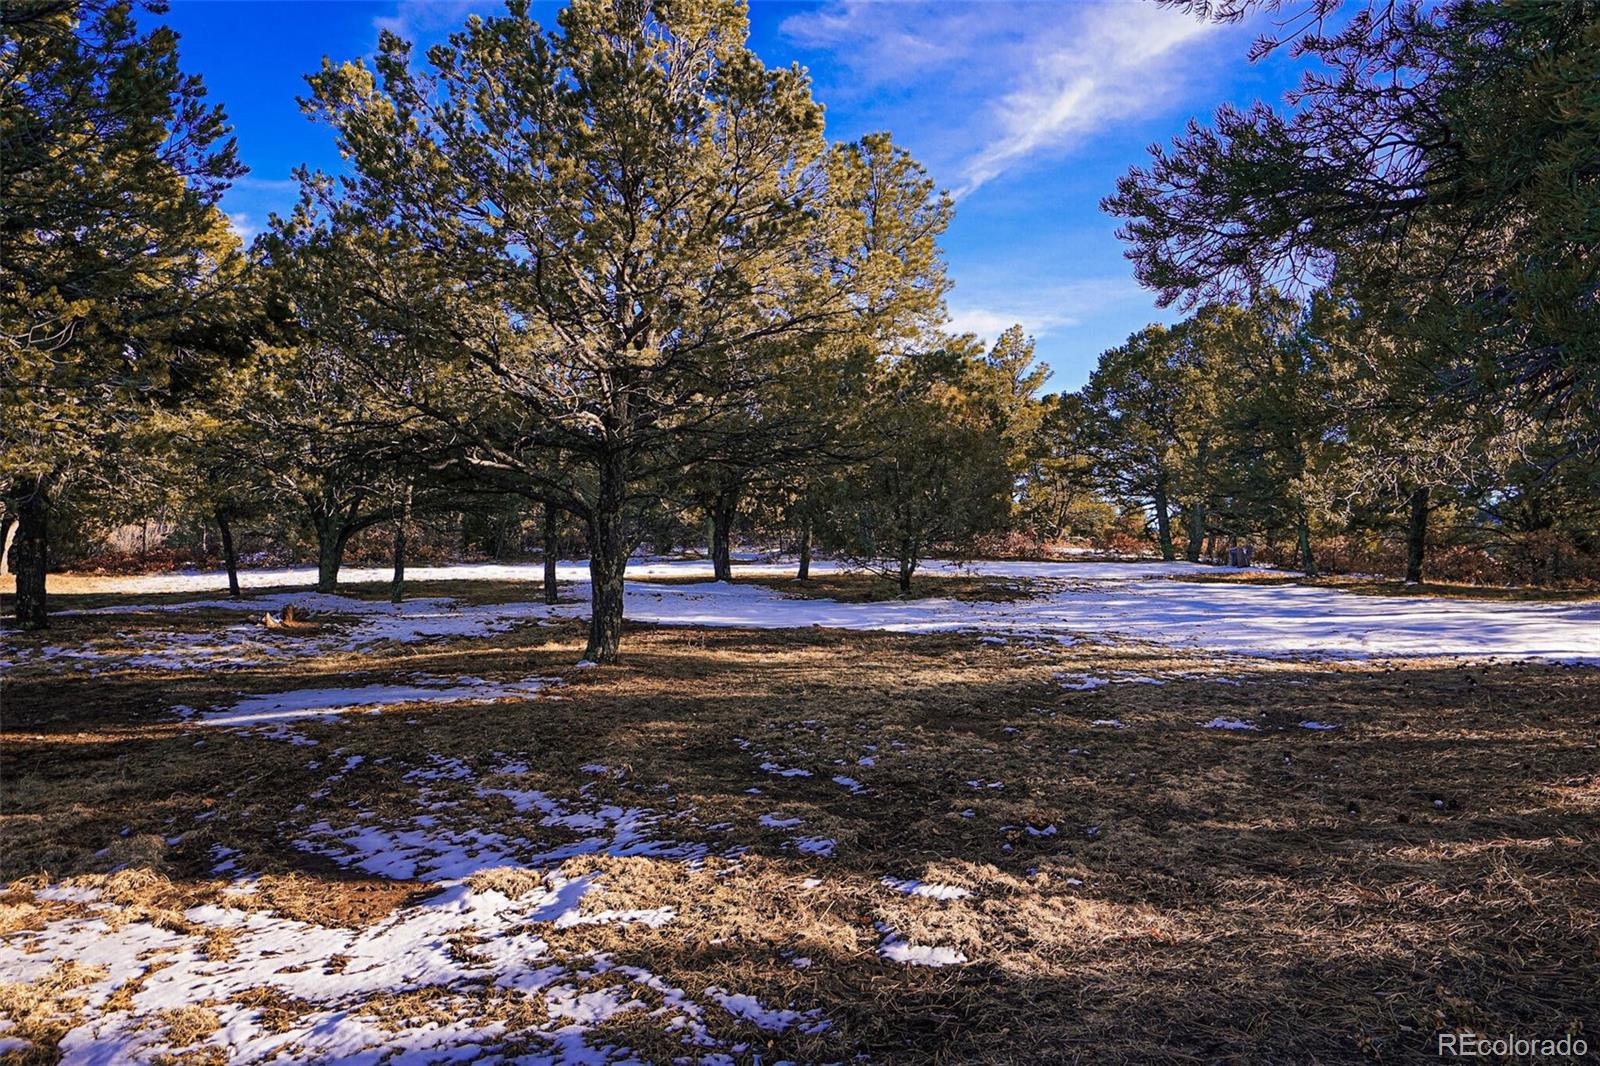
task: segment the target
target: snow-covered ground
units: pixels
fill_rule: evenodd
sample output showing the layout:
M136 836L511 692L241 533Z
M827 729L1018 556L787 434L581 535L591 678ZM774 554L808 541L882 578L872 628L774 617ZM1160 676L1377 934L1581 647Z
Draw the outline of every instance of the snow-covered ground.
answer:
M1485 656L1600 661L1600 601L1570 603L1475 601L1424 596L1384 597L1295 584L1259 585L1168 580L1189 568L1181 564L981 564L976 571L1039 579L1039 596L1008 602L965 602L940 598L860 604L793 598L768 588L710 583L686 586L632 586L628 601L628 615L636 620L711 626L782 627L820 626L910 633L952 631L1068 639L1082 635L1119 636L1243 655L1365 657Z
M207 948L206 937L139 922L107 922L115 906L85 893L89 913L0 943L0 966L11 980L39 980L64 960L103 968L104 977L76 990L86 1001L90 1019L66 1033L59 1044L64 1064L106 1064L156 1061L171 1048L161 1014L207 1001L221 1027L201 1040L199 1048L224 1052L228 1062L307 1061L359 1063L510 1062L524 1059L494 1052L508 1034L503 1023L472 1016L483 1008L467 997L471 985L481 982L541 998L551 1020L546 1026L518 1031L521 1038L541 1037L544 1047L527 1062L609 1062L606 1052L584 1040L603 1021L631 1011L655 1011L663 1025L682 1033L687 1050L716 1048L702 1021L709 1006L642 969L617 965L605 954L559 961L545 939L547 930L600 921L659 922L661 915L584 915L581 903L594 882L551 875L542 888L517 898L456 882L378 925L364 929L321 926L254 910L206 904L181 915L200 929L226 931L230 950L218 958ZM459 1015L454 1023L397 1024L361 1007L372 995L419 995ZM301 1005L305 1011L288 1027L271 1025L248 999L264 990ZM800 1012L781 1011L766 1027L785 1028ZM137 992L115 1006L110 997L132 981ZM469 954L456 949L454 937L479 937ZM611 972L625 980L596 988L593 979Z
M668 793L596 799L592 782L558 795L530 773L531 753L470 762L429 753L402 774L382 756L311 739L287 727L399 705L559 699L560 680L516 675L509 679L417 674L230 697L212 708L172 708L196 736L219 726L298 745L326 782L285 813L284 841L296 851L363 875L427 883L375 925L348 927L298 920L254 904L260 888L239 851L213 845L211 875L229 881L222 897L155 921L126 918L111 893L74 883L41 888L37 897L71 905L70 912L0 938L0 975L46 985L64 966L101 967L82 979L60 1049L65 1063L155 1062L176 1049L169 1012L204 1002L217 1027L192 1047L240 1062L600 1062L626 1058L607 1023L647 1017L680 1045L685 1061L732 1062L778 1032L820 1033L833 1024L822 1009L733 987L684 983L582 946L572 931L602 925L640 936L673 931L697 905L693 895L602 905L608 877L581 864L620 861L661 863L687 878L714 863L738 863L745 848L703 840L714 829ZM1017 581L1030 594L1003 603L935 597L859 604L787 595L778 587L711 582L707 563L649 560L631 569L625 612L635 621L714 627L824 627L904 633L970 632L993 644L1114 636L1254 656L1418 657L1487 656L1600 662L1600 602L1530 603L1369 596L1300 584L1251 585L1177 580L1218 569L1181 563L930 563L927 569ZM199 607L242 613L202 634L144 624L77 644L0 637L0 662L83 672L126 667L213 670L429 641L477 640L587 612L584 564L562 563L565 603L474 604L435 595L397 604L310 592L258 592L239 602L207 596L221 587L220 575L186 574L76 580L79 592L193 592L191 603L111 606L88 612L105 618L155 610L174 620ZM899 740L832 763L735 736L764 811L751 817L777 853L816 871L848 862L851 839L778 791L809 781L852 798L882 788L872 771ZM900 921L878 922L867 952L899 967L968 966L971 941L944 944ZM982 894L906 863L905 877L881 876L875 889L900 904L957 909L984 902ZM413 569L416 579L538 581L538 566L463 566ZM1056 675L1064 690L1167 684L1162 678L1109 669ZM1185 729L1237 731L1240 743L1270 735L1271 723L1203 711L1186 721ZM284 635L265 631L258 616L291 605L327 624L318 632ZM248 572L249 589L311 583L304 570ZM505 997L525 997L542 1012L537 1024L508 1024ZM392 801L379 811L343 797L362 788L371 774ZM296 1006L292 1025L273 1025L257 1005L275 998ZM1286 728L1302 739L1345 727L1308 718ZM989 775L964 781L977 795L1010 795ZM1014 828L1034 838L1057 837L1057 823L1043 820ZM1103 730L1148 728L1133 719L1093 718ZM741 575L788 576L788 567L741 566ZM597 780L626 772L595 763L581 768ZM382 571L349 570L346 581L383 580ZM522 878L509 889L491 875L509 868ZM385 1015L381 1000L406 999L405 1011ZM730 1019L755 1033L728 1039Z
M65 593L128 593L149 594L227 592L227 575L221 570L185 570L141 575L60 574L50 577L50 589ZM931 559L922 565L922 573L967 573L986 576L1016 577L1156 574L1178 570L1215 571L1216 567L1186 563L1028 562L988 561L968 564ZM405 574L410 581L460 580L541 581L543 563L484 563L408 567ZM634 580L712 578L714 569L708 559L636 558L628 565L627 576ZM241 569L239 579L243 589L314 585L318 577L315 567ZM796 562L786 558L766 559L750 556L733 561L737 576L792 577ZM393 571L387 567L345 567L338 573L341 583L390 582ZM560 583L589 582L588 561L579 559L558 561L557 578ZM850 572L850 567L835 560L813 560L811 574L821 576Z
M752 584L652 583L651 579L710 577L708 564L697 561L656 561L630 566L626 613L631 620L661 624L761 628L822 627L907 633L967 631L995 636L1071 639L1083 636L1122 637L1243 655L1361 657L1483 656L1600 662L1600 602L1530 602L1375 596L1295 583L1265 585L1172 580L1196 573L1227 573L1223 568L1184 563L1034 562L929 563L925 570L1026 581L1035 595L1007 602L971 602L938 597L867 604L789 596L776 589ZM205 607L263 612L293 603L304 610L355 615L353 625L301 645L308 649L357 648L382 641L484 636L527 622L586 613L587 571L575 561L558 569L570 602L551 609L535 601L477 606L439 598L419 598L399 606L307 592L258 595L240 601L202 600L161 609ZM158 592L215 588L216 575L173 574L95 580L94 591ZM419 580L537 580L538 566L466 565L415 569L410 575ZM314 579L309 570L250 572L243 583L256 588ZM743 566L739 575L788 575L785 566ZM381 572L353 570L343 576L352 581L381 579ZM821 564L814 572L835 573L835 564ZM52 654L73 657L74 650L56 648ZM137 609L112 606L105 613ZM161 658L160 648L143 652Z
M294 720L323 719L354 711L376 712L395 705L423 703L479 703L534 695L550 683L548 679L528 678L512 682L492 682L473 677L445 678L419 675L409 683L327 688L312 688L246 696L229 708L207 711L191 717L200 724L233 727L272 725Z
M180 1046L234 1063L328 1062L423 1066L443 1062L590 1064L639 1061L604 1028L614 1018L645 1018L675 1039L688 1061L730 1063L749 1045L716 1037L732 1020L755 1032L821 1032L831 1025L820 1009L798 1008L715 986L678 987L647 969L617 961L606 951L576 947L560 933L585 927L662 928L678 920L674 906L619 909L594 904L605 874L566 872L567 861L589 856L660 861L687 871L707 859L708 847L664 838L665 817L650 809L592 801L585 793L560 798L521 785L527 762L491 760L484 766L436 756L403 777L412 799L384 819L369 811L350 812L345 821L284 822L296 848L365 874L425 883L423 899L405 903L375 924L347 927L290 918L256 902L259 886L228 847L213 846L214 875L231 878L221 900L190 907L159 922L129 916L99 885L57 884L37 890L37 899L73 905L73 913L0 938L0 972L9 982L46 983L66 969L79 977L61 1013L72 1020L59 1044L62 1063L76 1066L163 1062ZM213 1024L192 1046L175 1037L176 1011L202 1004ZM357 755L321 761L330 786L370 763ZM482 808L462 806L468 798L507 800L516 813L481 826ZM288 1025L259 1009L272 1001L293 1005ZM403 1010L384 1010L389 997L415 997Z
M710 986L700 993L673 986L650 971L617 963L606 952L560 952L549 944L555 931L594 925L662 926L675 920L673 908L618 911L583 905L600 879L590 874L573 878L552 870L515 897L457 876L435 879L437 893L365 929L313 924L247 906L255 890L248 878L235 881L229 891L239 906L204 904L181 913L190 930L116 918L118 907L93 890L59 886L42 890L39 897L80 904L82 913L0 941L0 971L13 981L41 981L64 964L102 969L75 991L86 1013L60 1040L61 1062L78 1066L159 1061L174 1048L166 1013L205 1003L218 1028L200 1038L198 1050L224 1053L234 1064L276 1061L390 1064L447 1062L590 1063L639 1060L608 1044L602 1024L623 1014L648 1015L697 1061L734 1061L707 1029L708 1014L721 1011L762 1030L820 1031L829 1025L819 1011L776 1007ZM527 1050L502 1054L500 1046L512 1036L484 987L540 1002L549 1019L544 1025L517 1027L515 1042ZM396 1019L369 1005L373 997L409 995L457 1017L450 1025L429 1019L427 1008ZM264 997L298 1005L292 1025L275 1024L255 1006ZM225 935L226 951L212 946L217 934ZM388 843L364 858L376 862Z

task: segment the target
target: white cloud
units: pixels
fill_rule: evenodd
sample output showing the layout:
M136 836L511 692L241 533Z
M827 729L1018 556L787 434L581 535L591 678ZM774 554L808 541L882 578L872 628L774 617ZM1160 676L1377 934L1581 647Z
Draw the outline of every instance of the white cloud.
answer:
M260 228L254 224L249 214L245 212L228 212L227 216L231 230L235 233L241 243L248 244L255 235L260 232Z
M1081 280L1033 287L1011 294L976 293L969 301L964 301L958 288L950 304L948 328L953 333L973 333L986 343L994 341L1006 328L1019 323L1030 336L1043 338L1078 325L1099 313L1142 301L1148 298L1134 281L1125 277Z
M882 92L897 87L932 87L939 108L933 120L950 140L959 197L1037 156L1069 150L1085 138L1116 123L1152 116L1176 105L1195 68L1195 43L1222 29L1161 5L1120 0L1097 3L872 3L844 0L786 18L780 29L801 47L828 51L833 62L847 72L848 80L830 91Z
M298 180L294 178L274 179L260 178L252 175L247 175L236 179L232 183L233 188L269 193L298 192L300 187Z
M1006 329L1019 323L1027 334L1035 336L1046 335L1052 329L1076 324L1077 319L1069 315L1044 312L978 307L950 307L948 330L954 334L971 333L986 343L991 343Z
M801 46L834 52L836 62L850 71L857 86L916 80L964 63L979 42L993 39L997 25L992 15L1004 5L886 3L861 0L840 0L824 7L789 16L780 23L780 32Z
M1041 49L1024 75L992 108L1002 133L970 157L959 196L969 192L1036 152L1069 148L1075 141L1115 122L1153 114L1169 104L1187 74L1185 47L1216 28L1183 13L1154 5L1113 4L1088 10L1070 41Z
M462 28L469 12L496 13L503 10L503 4L492 2L474 2L470 0L397 0L394 15L373 18L374 30L387 30L408 41L416 42L420 36L438 36Z

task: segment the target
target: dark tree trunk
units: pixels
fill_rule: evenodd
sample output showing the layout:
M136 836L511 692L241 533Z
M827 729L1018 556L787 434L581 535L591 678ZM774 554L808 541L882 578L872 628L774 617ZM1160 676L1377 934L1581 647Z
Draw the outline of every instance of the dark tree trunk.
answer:
M1172 537L1166 474L1163 472L1158 474L1153 496L1159 546L1164 561L1173 561L1176 557Z
M1414 490L1409 499L1409 517L1407 537L1407 559L1405 581L1422 584L1425 558L1427 529L1430 499L1430 489L1425 486Z
M731 528L737 508L737 493L731 489L718 494L713 501L710 511L712 529L711 550L714 572L714 580L731 582Z
M407 483L402 499L400 512L395 525L393 552L393 573L390 598L392 603L399 604L403 601L408 528L412 512L413 486Z
M810 516L802 517L799 539L799 560L797 574L797 580L804 581L808 580L811 561L812 524Z
M903 593L909 593L911 589L911 580L917 563L915 545L911 539L902 540L898 571L898 588Z
M336 518L317 523L318 549L318 571L317 592L330 593L336 591L338 574L341 565L346 536L342 533Z
M223 507L217 507L214 515L219 531L224 561L228 579L229 593L231 598L238 599L241 595L236 548L231 528L231 519L228 510Z
M37 483L28 494L17 499L17 534L13 549L16 578L15 620L25 630L45 629L47 625L46 578L48 567L48 488L42 483Z
M624 611L625 571L628 552L624 527L624 505L628 469L622 456L608 456L601 459L597 499L589 520L591 587L592 596L590 635L584 658L592 662L606 664L618 662Z
M543 595L545 604L552 605L558 604L557 565L559 545L559 511L554 505L546 504L544 508L543 521Z
M1315 577L1319 574L1311 542L1309 524L1305 516L1301 515L1298 521L1298 552L1300 559L1302 571L1309 577Z
M1201 551L1205 536L1206 509L1199 504L1186 509L1188 536L1185 555L1186 560L1190 562L1199 562Z

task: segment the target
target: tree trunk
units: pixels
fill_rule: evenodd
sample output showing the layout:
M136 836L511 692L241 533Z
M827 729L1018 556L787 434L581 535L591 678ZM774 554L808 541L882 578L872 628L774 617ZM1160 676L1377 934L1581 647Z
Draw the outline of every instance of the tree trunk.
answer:
M1302 571L1309 577L1316 577L1318 573L1317 566L1312 548L1309 526L1306 517L1302 514L1298 520L1298 547Z
M809 580L809 573L811 561L812 524L810 516L806 515L801 522L799 545L799 560L797 574L797 580L804 581Z
M1172 561L1176 558L1172 538L1166 477L1165 472L1158 474L1153 496L1158 537L1162 558L1166 561Z
M228 510L223 507L217 507L214 517L218 526L229 588L230 598L238 599L241 595L238 573L238 566L236 548L231 528L231 522Z
M914 542L908 538L902 541L899 559L898 578L898 586L901 593L909 593L911 589L911 579L917 563Z
M403 601L408 527L412 512L413 486L408 481L402 498L400 512L395 525L393 552L393 573L390 598L392 603L399 604Z
M8 512L4 516L0 516L0 578L9 573L8 564L9 553L16 530L16 524L14 516Z
M338 572L342 562L342 554L346 537L341 533L336 518L317 523L318 551L318 571L317 592L330 593L336 591Z
M713 501L710 512L712 530L711 549L715 580L721 582L731 582L731 529L737 506L737 493L731 489L719 493Z
M548 606L558 604L557 563L559 544L558 510L553 504L546 504L544 508L543 523L543 599Z
M627 472L624 457L610 454L600 460L598 494L589 520L591 588L592 597L590 635L584 658L592 662L606 664L618 662L624 611L625 572L628 550L624 529L624 503L626 491Z
M42 481L35 484L29 494L18 499L17 532L14 548L16 579L15 620L23 630L45 629L47 625L46 578L48 566L48 503L46 486Z
M1186 516L1188 528L1188 537L1185 556L1188 562L1199 562L1205 534L1206 509L1201 505L1194 505L1186 509Z
M1409 518L1407 538L1407 560L1405 580L1411 583L1422 583L1425 557L1427 526L1429 513L1430 489L1425 486L1414 489L1409 501Z

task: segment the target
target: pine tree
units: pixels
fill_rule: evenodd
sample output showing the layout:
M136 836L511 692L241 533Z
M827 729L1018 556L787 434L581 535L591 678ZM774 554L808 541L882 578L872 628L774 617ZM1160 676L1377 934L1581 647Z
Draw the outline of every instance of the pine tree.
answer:
M16 617L25 628L45 625L50 502L77 473L115 458L107 443L182 391L216 359L207 317L218 313L216 297L236 285L241 260L237 240L216 205L229 180L241 173L222 110L205 105L201 81L179 69L176 35L164 27L141 33L130 4L84 0L66 5L8 6L0 25L0 204L0 490L20 526L13 555L17 577Z
M1228 19L1260 6L1299 8L1314 17L1285 16L1297 52L1316 61L1284 112L1261 102L1246 110L1223 106L1208 127L1194 121L1169 149L1154 148L1149 166L1130 170L1103 206L1120 217L1138 277L1166 302L1248 298L1270 284L1315 286L1332 282L1361 291L1362 305L1434 352L1441 371L1418 398L1451 397L1470 387L1486 400L1561 423L1570 433L1556 455L1590 454L1600 441L1600 320L1594 313L1600 218L1600 96L1593 90L1600 61L1600 6L1592 2L1505 4L1460 0L1431 5L1381 5L1323 32L1337 2L1310 0L1303 5L1247 0L1216 5L1200 0L1188 6ZM1283 42L1258 45L1258 55Z
M1172 523L1175 508L1187 521L1186 557L1198 559L1212 500L1215 460L1220 448L1218 415L1217 340L1226 309L1215 308L1173 328L1154 324L1132 335L1125 344L1105 352L1081 395L1090 430L1084 435L1098 479L1109 496L1149 511L1163 559L1176 559Z
M879 363L864 414L870 430L868 458L840 472L825 505L828 541L856 562L896 579L902 592L909 592L915 571L928 551L936 547L962 551L978 535L1004 528L1009 519L1015 475L1005 447L1006 409L1015 399L1010 375L997 375L978 342L970 336L937 339L943 343Z
M502 18L475 19L428 55L433 71L426 78L412 68L409 45L388 33L380 39L376 73L359 64L327 67L312 79L311 109L334 126L355 170L345 208L410 245L451 287L408 327L432 338L437 356L458 370L450 394L427 397L427 413L462 442L462 462L503 487L555 504L587 525L593 601L587 658L606 663L618 658L626 561L638 535L641 508L682 471L735 458L751 444L741 417L798 367L785 341L847 328L905 273L904 256L849 254L864 227L831 191L819 110L799 69L768 70L746 45L746 12L732 0L699 6L580 0L561 10L558 33L539 28L520 1Z

